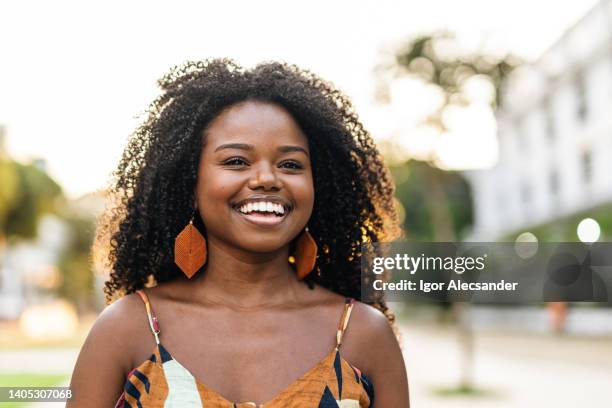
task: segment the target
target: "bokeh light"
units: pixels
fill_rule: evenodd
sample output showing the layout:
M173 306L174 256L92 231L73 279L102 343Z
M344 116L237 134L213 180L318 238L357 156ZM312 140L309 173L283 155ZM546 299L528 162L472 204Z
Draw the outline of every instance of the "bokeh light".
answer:
M19 321L19 326L22 332L29 338L38 340L61 339L69 338L76 333L78 326L78 319L76 311L73 305L63 300L57 300L52 302L30 306L23 312Z
M516 238L515 243L515 251L517 255L523 259L527 259L533 257L537 253L538 247L538 239L533 233L529 232L523 232Z
M589 243L597 241L599 238L601 231L599 224L597 221L591 218L584 218L579 224L577 228L577 233L578 237L582 242Z

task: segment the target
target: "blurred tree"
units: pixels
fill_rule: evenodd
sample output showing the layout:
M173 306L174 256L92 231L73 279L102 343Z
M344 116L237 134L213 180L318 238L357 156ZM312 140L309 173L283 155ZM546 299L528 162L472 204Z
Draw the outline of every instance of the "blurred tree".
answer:
M43 214L52 213L61 218L68 225L70 236L60 258L59 267L61 278L57 293L74 303L80 312L91 308L93 277L89 257L94 225L93 219L80 215L70 210L61 188L49 175L34 164L24 164L11 160L7 157L0 157L0 253L5 242L9 243L22 240L36 239L38 223Z
M63 218L70 228L71 232L68 243L61 255L58 267L61 273L61 281L58 290L59 295L71 301L76 307L79 314L95 310L94 297L94 277L90 255L94 234L95 221L93 216L90 217L72 212L64 211Z
M36 227L41 215L55 210L55 199L63 197L61 187L48 175L33 164L27 165L7 160L0 162L0 220L0 233L9 239L30 239L36 237Z
M456 38L448 32L437 32L432 34L413 38L395 49L393 61L390 65L377 67L378 81L377 98L383 102L390 102L389 81L383 79L386 73L391 73L396 77L408 76L421 80L442 98L442 102L419 123L442 134L449 131L444 114L454 108L463 108L471 103L468 86L474 79L488 85L493 92L489 101L492 111L501 104L501 90L505 79L521 61L511 55L494 56L484 52L466 52ZM397 195L405 210L405 222L407 238L448 242L457 240L466 226L472 222L472 205L469 187L461 175L435 169L437 158L432 150L425 163L407 162L393 171L398 182ZM454 318L458 322L459 336L462 351L461 382L453 392L470 393L474 391L472 380L474 343L473 334L465 316L466 303L454 302L452 309Z
M512 55L495 56L482 53L465 51L457 39L449 32L437 32L432 34L416 37L398 46L394 53L392 63L377 67L379 88L377 92L380 101L389 102L389 80L384 79L386 73L390 73L395 77L409 76L421 80L441 96L443 100L432 112L422 119L421 125L436 129L440 134L448 130L444 118L444 112L453 107L463 107L470 103L467 86L470 80L476 79L490 84L494 93L490 103L493 110L501 103L501 90L504 80L513 69L520 64L520 60ZM437 158L432 150L426 160L431 166L422 166L418 170L420 185L413 185L411 193L423 197L422 208L427 208L427 222L431 222L431 233L425 235L435 241L455 241L466 225L456 223L471 222L471 211L463 213L470 216L456 218L455 209L471 206L470 198L469 192L457 194L457 186L467 186L467 183L458 183L457 179L463 177L457 173L452 176L442 176L446 173L434 171L430 168L437 165ZM415 209L410 207L398 197L408 210L406 220L410 221L409 215ZM455 192L452 198L446 194L451 191ZM418 224L425 221L412 219ZM417 168L414 164L406 164L410 166ZM417 234L424 231L416 229ZM408 236L412 233L409 228ZM415 189L420 189L418 194Z
M3 237L6 231L7 218L10 211L15 207L18 194L18 181L19 183L16 167L13 162L3 158L0 158L0 237Z
M405 211L403 226L407 232L406 236L410 240L426 242L430 241L452 241L454 237L461 238L473 221L470 186L462 176L456 172L441 170L426 162L412 160L391 166L391 171L396 182L396 198L410 211ZM437 188L424 188L427 186L432 186Z
M577 235L577 226L584 218L592 218L597 221L601 229L600 242L608 242L612 240L612 203L604 203L588 209L588 210L564 216L558 217L552 221L543 224L530 226L529 230L542 242L578 242L580 241ZM506 234L500 239L503 241L514 241L520 233L524 232L524 230L517 230Z
M497 108L501 103L503 83L512 70L522 63L520 59L510 54L498 56L490 55L483 52L472 52L464 50L459 41L451 34L447 32L438 32L418 37L408 41L398 47L394 55L394 62L385 68L396 76L408 75L417 78L434 87L443 97L444 101L438 108L426 118L425 122L442 130L446 130L443 115L444 110L453 105L464 106L470 103L470 98L467 91L466 86L470 80L477 79L487 82L493 87L493 97L490 102L493 109Z

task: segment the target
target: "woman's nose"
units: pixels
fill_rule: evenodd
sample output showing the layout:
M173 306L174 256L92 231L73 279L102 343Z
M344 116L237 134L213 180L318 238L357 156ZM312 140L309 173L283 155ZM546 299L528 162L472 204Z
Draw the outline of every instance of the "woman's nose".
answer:
M279 189L281 188L280 181L276 173L275 169L273 165L269 163L262 163L257 166L254 173L249 181L249 187L252 189L263 188L266 190L274 188Z

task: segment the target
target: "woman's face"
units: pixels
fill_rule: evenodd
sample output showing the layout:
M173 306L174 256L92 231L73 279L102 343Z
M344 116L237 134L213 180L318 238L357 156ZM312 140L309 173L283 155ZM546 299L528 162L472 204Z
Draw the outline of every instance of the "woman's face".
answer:
M307 138L291 115L284 108L271 103L247 101L232 106L223 111L213 120L205 131L204 144L199 166L196 193L198 209L207 230L208 238L222 244L253 252L268 252L277 250L290 242L306 225L311 215L314 202L314 190Z

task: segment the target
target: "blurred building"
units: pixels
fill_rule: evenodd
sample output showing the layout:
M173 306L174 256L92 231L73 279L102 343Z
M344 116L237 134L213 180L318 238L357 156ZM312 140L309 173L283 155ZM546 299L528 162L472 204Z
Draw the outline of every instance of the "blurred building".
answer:
M61 252L67 241L69 232L65 222L55 215L44 215L39 222L37 238L31 241L24 241L5 247L0 264L0 319L18 319L25 307L44 299L44 293L48 290L56 287L59 279L59 272L56 266Z
M612 0L602 0L585 16L572 27L546 52L536 61L516 70L507 82L502 94L503 106L497 111L499 148L499 162L494 168L483 171L466 172L473 189L475 205L475 223L471 240L489 240L503 237L535 225L541 225L569 215L578 213L612 201Z

